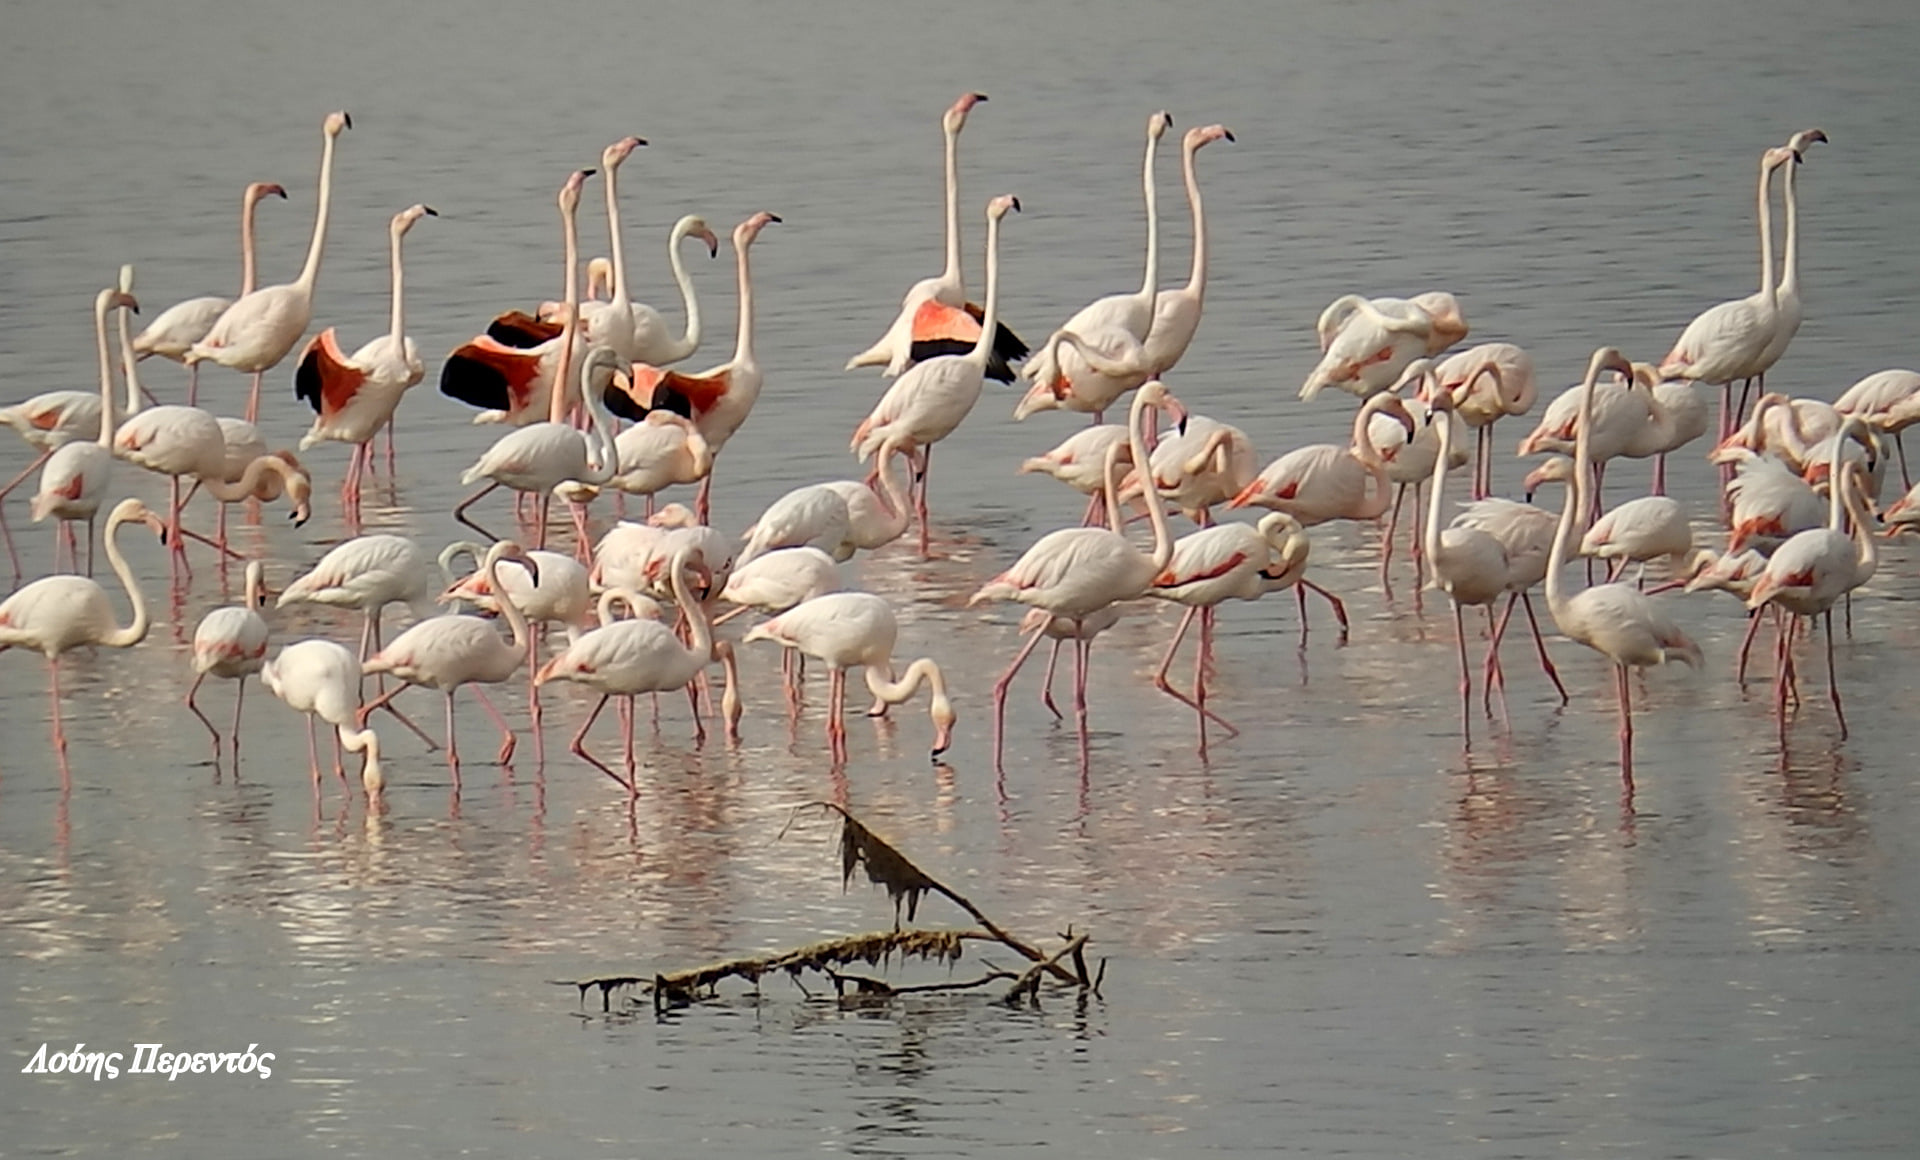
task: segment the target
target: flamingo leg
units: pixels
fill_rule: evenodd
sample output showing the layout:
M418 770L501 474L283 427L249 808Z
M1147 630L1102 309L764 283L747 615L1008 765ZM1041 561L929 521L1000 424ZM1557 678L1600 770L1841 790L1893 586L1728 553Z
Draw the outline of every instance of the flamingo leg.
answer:
M232 724L231 745L236 781L238 777L240 745L240 732L246 676L243 672L236 684L236 694Z
M187 406L192 407L197 406L198 361L189 365L189 380L187 394Z
M1026 662L1044 634L1043 626L1032 631L1017 652L1009 666L993 686L993 716L992 739L995 771L1001 772L1004 743L1005 709L1008 692L1015 675ZM1055 655L1057 656L1058 644L1056 640ZM1049 665L1049 678L1052 673Z
M1457 648L1460 673L1459 689L1461 700L1461 725L1464 747L1470 751L1471 745L1470 718L1471 680L1468 664L1462 607L1458 601L1453 601L1453 618L1455 622Z
M254 372L251 378L251 385L245 418L248 423L256 423L258 416L258 408L262 382L262 372Z
M1894 435L1897 457L1900 464L1903 485L1910 490L1912 485L1904 452L1903 431L1895 430Z
M551 492L541 492L538 497L536 503L537 520L534 538L536 549L545 550L545 540L550 514Z
M446 738L449 764L456 792L460 784L460 766L455 725L455 707L453 690L449 690L444 693Z
M388 475L390 479L394 476L396 469L395 435L396 417L391 415L385 427L386 439L386 463ZM369 445L368 453L369 467L372 453Z
M1400 512L1409 486L1403 483L1397 486L1395 496L1381 541L1380 577L1384 589L1390 589L1389 570L1393 552L1393 542L1398 523Z
M1831 609L1824 614L1827 662L1830 697L1839 724L1841 740L1846 740L1849 733L1835 671L1833 623Z
M1664 496L1666 492L1666 464L1667 456L1665 452L1661 452L1656 455L1652 483L1652 496Z
M477 700L502 732L502 743L498 752L497 759L503 766L509 762L517 746L517 737L504 717L479 685L475 683L472 687Z
M1423 540L1425 515L1423 499L1425 482L1416 482L1414 486L1414 500L1409 531L1410 554L1414 564L1415 582L1414 590L1416 606L1420 603L1425 577L1425 561Z
M685 690L689 700L692 718L695 726L694 745L699 746L705 743L706 733L698 679L688 682Z
M846 741L843 717L846 669L835 664L830 672L830 691L826 725L833 758L837 762L844 762L846 758Z
M1079 742L1084 770L1090 742L1089 731L1089 713L1087 699L1087 677L1089 665L1090 643L1083 634L1077 634L1075 640L1075 703Z
M1051 644L1048 660L1044 671L1041 692L1041 702L1058 722L1064 718L1053 698L1051 690L1059 656L1064 643L1062 639L1054 639Z
M307 746L309 753L311 778L317 795L320 776L318 753L314 731L314 717L311 713L306 715L307 735Z
M1327 601L1340 627L1340 639L1343 644L1347 639L1349 631L1349 619L1343 603L1339 598L1314 582L1302 578L1299 582L1300 588L1305 591L1312 591ZM1303 639L1305 634L1305 603L1303 594L1301 598L1301 608L1303 627Z
M1748 613L1748 626L1742 640L1737 659L1736 672L1736 683L1743 685L1751 647L1756 637L1761 624L1761 610L1756 609Z
M1526 612L1536 646L1537 653L1543 669L1558 692L1563 706L1570 703L1570 696L1561 679L1547 649L1539 624L1528 593L1522 592L1519 597Z
M1627 800L1630 805L1634 789L1632 754L1633 732L1629 683L1627 666L1615 663L1616 684L1620 713L1620 726L1619 733L1621 766L1624 790Z
M186 696L185 703L194 716L207 728L213 739L215 765L217 769L221 751L221 736L213 723L197 705L195 697L205 679L206 673L199 673L192 683Z
M1105 522L1105 500L1103 491L1096 491L1091 494L1082 522L1082 526L1093 527L1102 526Z
M695 507L696 520L702 525L708 525L710 516L711 467L708 474L702 478L699 489L696 494ZM648 503L652 502L651 496Z
M475 503L498 488L500 484L495 480L458 504L453 511L453 516L457 522L464 524L484 536L490 541L496 541L500 539L468 518L464 513Z
M1476 501L1487 498L1492 491L1492 460L1491 456L1492 432L1492 424L1488 423L1479 429L1476 446L1476 466L1472 499Z
M1192 606L1184 613L1153 677L1153 683L1156 688L1195 711L1199 718L1203 747L1205 735L1205 722L1210 718L1234 735L1238 732L1236 728L1204 705L1205 658L1204 645L1196 657L1195 692L1191 697L1171 685L1168 675L1178 649L1196 618L1201 618L1202 640L1206 637L1207 629L1202 607Z
M930 469L931 445L921 449L921 459L916 497L916 514L919 530L919 545L920 555L924 559L929 557L930 531L928 519L928 493Z

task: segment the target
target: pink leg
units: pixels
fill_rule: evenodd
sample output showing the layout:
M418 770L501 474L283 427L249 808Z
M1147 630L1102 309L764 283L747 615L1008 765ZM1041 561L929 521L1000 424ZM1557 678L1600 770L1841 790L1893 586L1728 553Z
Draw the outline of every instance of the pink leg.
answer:
M1471 684L1464 633L1464 625L1461 605L1455 600L1453 607L1460 674L1459 689L1461 700L1461 723L1464 748L1471 749L1470 716Z
M700 486L696 494L695 511L697 521L703 525L708 525L710 517L711 469L708 475L702 479Z
M1830 609L1824 615L1826 650L1830 696L1839 726L1841 740L1846 740L1849 732L1843 708L1835 670L1833 626L1832 614Z
M386 426L386 451L387 469L390 480L394 475L396 470L395 433L396 417L390 417ZM371 449L369 445L368 454L368 459L371 460Z
M242 710L246 678L244 673L236 683L236 695L232 725L231 743L236 781L238 777Z
M496 481L489 484L464 500L455 507L453 516L457 522L464 524L492 541L496 541L500 538L495 536L468 518L465 513L475 503L498 488L500 484Z
M1346 641L1349 630L1349 622L1347 613L1341 600L1335 595L1313 582L1302 578L1299 582L1300 588L1316 593L1328 602L1340 626L1340 637L1342 642ZM1303 629L1303 637L1305 633L1304 595L1301 602Z
M221 753L221 736L218 732L217 728L197 705L195 698L205 678L206 673L199 673L189 688L185 703L194 716L207 728L213 739L215 765L217 769Z
M846 761L846 741L843 715L846 669L836 665L831 668L829 704L827 711L827 727L831 753L836 762Z
M1504 675L1500 665L1499 649L1518 599L1517 594L1510 593L1507 603L1497 621L1492 624L1487 652L1483 665L1483 710L1491 719L1493 690L1496 683L1504 685Z
M1652 496L1664 496L1666 492L1666 453L1662 452L1656 455L1652 484Z
M1087 699L1087 680L1090 658L1090 641L1083 636L1077 636L1075 640L1075 703L1080 749L1084 768L1090 745L1089 728L1089 715Z
M1205 721L1211 718L1232 734L1237 734L1237 728L1204 706L1204 671L1205 655L1203 646L1196 659L1196 692L1192 697L1172 687L1167 675L1180 645L1196 618L1201 616L1203 609L1190 606L1181 619L1174 635L1153 677L1155 687L1195 711L1199 717L1204 745ZM1202 620L1203 640L1207 629Z
M187 395L187 406L192 407L197 406L197 381L199 364L196 362L189 366L189 381Z
M1056 721L1065 719L1053 699L1051 689L1059 656L1064 643L1062 639L1054 639L1051 644L1048 660L1044 672L1041 693L1041 703L1055 717Z
M1416 605L1420 602L1420 595L1424 588L1424 547L1422 539L1424 532L1425 506L1422 501L1425 483L1415 483L1414 488L1414 501L1409 530L1410 555L1414 565L1415 597Z
M460 761L457 749L457 741L455 723L454 691L449 690L444 694L445 710L446 741L448 753L448 761L456 791L460 785Z
M1563 705L1568 704L1570 697L1549 654L1528 594L1522 592L1520 599L1526 611L1540 662L1544 671L1556 689Z
M1616 687L1619 700L1620 716L1620 726L1619 735L1621 768L1626 801L1630 806L1634 790L1632 754L1632 744L1633 734L1628 673L1626 666L1616 664Z
M255 372L252 376L250 393L245 418L248 423L253 423L257 422L262 379L262 372Z
M916 507L916 514L919 527L919 544L920 554L923 559L929 557L930 533L928 518L928 490L930 471L931 445L922 448Z
M1762 621L1761 610L1756 609L1748 614L1749 623L1741 644L1737 659L1736 672L1736 683L1743 685L1751 647L1756 637Z
M993 718L992 739L995 771L1003 773L1002 760L1004 744L1005 708L1008 692L1014 677L1030 656L1044 634L1044 627L1033 630L1015 655L1011 664L993 686Z
M637 797L637 788L633 781L621 777L585 749L584 740L589 730L611 697L603 694L572 739L569 745L570 751L620 784L627 791L630 798ZM631 719L629 715L626 733L631 738Z
M504 765L509 762L517 746L517 738L503 716L494 705L479 685L471 685L476 697L488 715L502 732L502 742L497 755L497 760Z
M61 708L62 692L60 682L60 667L58 657L50 661L53 734L56 751L64 768L68 743L64 730Z
M319 765L318 752L314 732L314 717L311 713L306 716L307 732L307 746L309 753L311 778L317 794L321 775Z
M1393 551L1393 543L1403 502L1409 485L1401 484L1396 487L1395 496L1381 540L1380 559L1380 576L1383 588L1390 592L1389 569Z

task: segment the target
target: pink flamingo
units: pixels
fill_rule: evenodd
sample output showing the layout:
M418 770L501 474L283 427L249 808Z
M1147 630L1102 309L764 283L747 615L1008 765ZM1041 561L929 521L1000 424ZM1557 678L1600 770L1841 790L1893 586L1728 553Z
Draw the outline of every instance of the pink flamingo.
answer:
M316 790L321 776L313 729L316 717L336 727L336 773L345 778L338 759L340 747L365 754L361 781L371 800L379 798L384 786L380 747L376 734L359 721L361 664L347 648L327 639L307 639L283 647L275 657L265 661L260 670L261 681L276 698L306 716L310 771Z
M192 667L196 676L186 696L186 706L208 729L213 738L216 767L219 760L222 742L220 731L195 703L195 697L208 675L236 681L236 695L232 726L232 747L236 773L239 761L241 715L246 677L262 670L269 642L269 628L258 610L265 606L264 564L254 559L246 567L243 604L212 609L198 622L192 642Z
M79 571L78 553L71 524L84 520L88 526L88 576L92 573L94 520L110 479L113 464L112 443L115 419L113 411L113 369L107 341L106 314L114 308L134 309L138 306L129 292L107 288L96 297L95 324L101 379L99 440L92 442L76 440L61 445L48 456L30 510L35 523L52 516L58 520L54 556L57 569L61 540L68 544L72 570ZM130 380L129 411L139 404L137 382Z

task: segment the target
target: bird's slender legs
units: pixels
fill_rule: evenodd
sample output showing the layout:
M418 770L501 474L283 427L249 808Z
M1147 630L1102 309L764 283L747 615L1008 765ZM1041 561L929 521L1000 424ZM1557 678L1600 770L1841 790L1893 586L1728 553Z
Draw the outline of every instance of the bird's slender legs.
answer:
M473 529L491 541L497 541L499 538L468 518L464 513L475 503L498 488L500 484L495 480L458 504L452 512L455 520Z
M1619 740L1620 744L1620 762L1625 790L1630 800L1634 788L1633 777L1632 747L1633 733L1628 670L1626 666L1615 664L1615 680L1620 712Z
M1492 491L1492 459L1491 455L1492 435L1492 424L1488 423L1479 429L1476 448L1476 463L1473 487L1471 498L1476 501L1487 498Z
M262 380L262 372L254 372L251 378L251 385L248 404L245 415L247 423L256 423L258 415L258 409Z
M50 682L52 709L52 727L55 747L64 769L68 744L64 729L61 708L62 692L60 682L60 666L58 658L53 658L49 663L51 677Z
M386 437L386 461L389 480L393 478L396 470L395 435L396 418L391 415L385 427ZM370 444L367 457L370 465L372 454Z
M1835 671L1833 624L1831 609L1824 614L1827 664L1830 696L1839 726L1841 740L1846 740L1849 733Z
M1194 605L1186 610L1153 677L1154 687L1195 711L1199 718L1203 748L1205 744L1205 724L1208 719L1215 721L1234 736L1239 732L1232 724L1205 706L1205 687L1207 660L1206 641L1209 631L1204 613L1208 611ZM1202 643L1196 655L1195 676L1195 692L1191 697L1172 686L1167 676L1178 649L1196 618L1200 617Z
M631 796L637 796L637 765L635 753L635 736L634 729L636 695L630 694L623 697L623 761Z
M1052 684L1056 672L1058 659L1065 641L1056 638L1052 642L1043 676L1041 692L1041 703L1053 716L1057 722L1064 719L1052 696Z
M509 762L517 746L517 737L504 717L478 684L472 686L477 700L502 732L502 742L496 759L503 765Z
M1005 708L1009 689L1016 674L1026 662L1044 634L1045 625L1033 630L1016 653L1010 665L993 686L993 716L992 737L994 769L1003 773L1002 762L1004 746ZM1050 679L1052 671L1051 664L1047 673ZM1058 645L1056 641L1056 657Z
M1459 688L1461 703L1460 717L1464 748L1471 749L1470 711L1471 695L1471 680L1466 647L1462 607L1458 601L1453 601L1453 610L1460 675ZM1489 698L1491 684L1489 680Z
M1415 482L1414 487L1414 500L1409 531L1410 556L1414 564L1414 595L1416 606L1420 604L1424 581L1424 547L1423 542L1425 511L1423 500L1425 482Z
M1082 635L1075 635L1075 703L1080 751L1084 770L1089 752L1089 714L1087 700L1087 680L1090 661L1090 641Z
M0 487L0 538L3 538L13 570L16 586L23 575L17 553L4 519L4 499L25 480L39 469L52 456L52 449L43 452L22 471L3 487Z
M453 690L449 690L444 693L446 738L449 764L456 792L460 785L460 764L455 727L455 703Z
M916 506L916 517L919 529L919 551L923 559L929 557L930 533L928 518L928 492L930 469L931 444L922 448L918 483L915 500Z
M1570 702L1570 697L1549 654L1534 610L1528 593L1522 592L1519 598L1526 612L1540 662L1543 669L1558 693L1563 706Z
M843 718L846 675L846 669L836 665L831 668L829 703L827 711L827 730L833 759L837 762L844 762L847 756L845 727Z
M1091 494L1081 525L1087 527L1097 527L1106 524L1105 498L1103 490L1097 490Z
M217 768L221 754L221 736L213 723L197 705L195 697L205 679L206 673L199 673L192 683L186 696L185 704L193 714L207 729L212 736L214 751L214 760Z
M1344 643L1348 637L1349 627L1349 619L1343 603L1338 597L1315 583L1304 578L1297 583L1301 593L1299 597L1303 642L1306 634L1305 591L1312 591L1327 601L1340 627L1340 640Z
M1398 525L1400 513L1409 485L1402 483L1397 486L1395 496L1381 541L1380 576L1383 588L1390 592L1389 568L1393 552L1393 541Z
M187 392L187 406L192 407L197 406L198 361L189 365L189 380Z
M240 732L246 676L243 674L236 683L236 694L230 743L234 764L234 772L237 781L240 761ZM217 758L217 744L216 740L216 760Z
M1762 610L1756 609L1748 613L1748 626L1743 637L1737 658L1736 671L1736 682L1743 686L1751 648L1761 624Z
M710 467L707 475L702 478L695 500L695 514L697 522L702 525L708 525L710 518L710 496L712 472ZM649 505L653 499L649 497Z
M310 712L306 715L307 735L307 746L309 753L311 779L317 796L321 774L319 766L318 753L314 731L314 716Z

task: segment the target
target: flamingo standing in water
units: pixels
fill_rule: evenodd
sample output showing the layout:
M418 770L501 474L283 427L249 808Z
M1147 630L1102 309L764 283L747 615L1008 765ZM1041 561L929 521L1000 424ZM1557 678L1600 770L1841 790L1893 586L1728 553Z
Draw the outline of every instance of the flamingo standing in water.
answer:
M571 385L568 378L578 324L578 269L577 210L584 181L596 171L589 169L572 172L555 198L563 226L564 279L563 320L557 324L545 323L516 311L498 316L485 333L455 349L441 367L440 393L483 410L474 423L503 423L517 427L544 421L560 423L569 408Z
M1721 387L1720 438L1729 435L1737 421L1732 404L1731 383L1756 375L1761 357L1778 329L1780 316L1773 259L1770 220L1770 185L1773 172L1796 156L1789 148L1774 148L1761 154L1757 199L1761 243L1762 281L1760 291L1741 299L1717 304L1693 319L1657 368L1661 378L1684 378Z
M390 223L390 253L392 296L389 333L372 339L349 356L343 355L332 326L311 340L299 358L295 378L295 396L307 401L316 413L314 424L298 445L304 451L326 440L356 445L342 484L342 506L357 508L361 493L361 479L372 458L371 441L382 426L390 426L403 394L422 380L425 370L414 341L405 334L402 238L422 216L438 216L431 207L416 204L396 215Z
M517 746L513 731L479 686L504 682L527 660L530 639L528 621L511 599L498 606L512 633L511 642L502 638L490 621L480 617L455 614L433 617L415 624L360 666L364 674L392 673L400 682L358 710L357 725L364 730L370 713L387 705L400 691L415 684L441 691L446 703L446 750L456 789L461 776L454 717L454 696L461 685L473 684L476 698L503 733L497 760L506 764ZM508 559L527 569L537 582L537 566L517 543L503 540L492 544L481 567L493 588L499 591L498 565Z
M689 375L644 364L633 364L629 389L606 393L605 401L612 413L622 418L638 422L655 409L669 410L690 419L706 442L710 454L715 457L745 421L760 393L765 378L753 348L754 309L748 251L765 225L782 221L777 215L761 211L739 224L733 232L737 271L739 306L736 348L732 359L699 375ZM696 518L704 524L710 515L711 469L701 482L695 503Z
M253 375L246 417L247 422L257 421L261 376L289 354L305 331L312 314L313 297L326 238L330 206L335 143L341 132L351 127L351 118L344 112L330 113L323 122L324 140L315 224L303 270L295 282L259 288L235 301L183 357L190 369L205 359Z
M133 340L133 347L140 359L156 355L178 362L184 362L193 345L203 339L234 301L217 296L201 296L183 301L161 312ZM256 281L254 238L255 213L258 202L268 196L288 197L279 184L254 182L244 190L241 223L242 261L241 299L254 291ZM197 362L189 365L187 405L197 405L198 366Z
M884 598L866 592L835 592L817 596L749 630L744 641L768 640L821 660L829 666L831 682L826 726L834 758L843 763L847 757L844 717L846 673L853 665L862 665L867 687L876 700L869 716L883 716L889 707L909 700L924 682L931 688L930 716L936 730L930 756L936 758L950 746L955 717L940 666L925 656L912 661L901 678L894 679L892 658L898 634L897 617Z
M896 380L853 433L851 448L862 461L900 451L918 454L918 481L915 494L921 556L928 554L930 534L926 510L931 446L950 435L971 411L983 388L999 301L999 236L1001 219L1020 208L1018 198L1005 194L988 202L986 300L981 333L968 354L939 356L917 364Z
M1537 399L1537 381L1532 357L1522 348L1509 342L1483 343L1448 356L1435 367L1432 389L1448 391L1457 401L1454 413L1461 422L1477 432L1474 478L1470 496L1474 501L1486 498L1492 491L1492 428L1500 418L1528 414Z
M336 727L336 771L345 776L337 761L338 747L365 754L361 780L370 798L377 798L385 787L377 735L358 721L361 681L361 663L344 647L330 640L311 639L284 646L275 657L265 662L260 670L262 682L272 694L296 711L306 715L310 770L316 789L321 776L312 725L316 717Z
M276 609L303 603L358 609L365 615L357 659L364 659L381 646L380 624L385 606L392 603L408 603L420 617L430 612L433 580L429 561L415 541L398 535L381 533L354 537L329 550L310 570L293 581L278 595Z
M904 534L911 519L909 487L902 483L894 468L898 460L909 458L904 454L887 454L882 456L867 480L834 480L821 485L838 493L847 506L849 521L846 546L855 551L871 551L892 542Z
M1410 299L1364 297L1350 294L1336 299L1322 313L1315 324L1323 357L1300 388L1299 397L1308 401L1329 385L1363 398L1387 389L1400 379L1406 367L1415 357L1438 355L1466 336L1469 328L1457 299L1450 293L1432 290Z
M1075 708L1082 754L1086 753L1089 738L1086 681L1090 636L1084 631L1087 618L1111 605L1144 596L1172 558L1173 543L1160 495L1154 489L1143 496L1155 539L1151 553L1143 552L1112 528L1080 527L1055 530L1038 540L1011 568L987 582L969 598L969 606L988 600L1012 600L1073 621L1076 640ZM1148 408L1166 408L1176 419L1184 419L1184 408L1162 383L1153 379L1137 390L1129 411L1129 443L1135 463L1148 463L1144 427ZM1004 696L1012 678L1046 629L1034 629L995 688L994 763L1000 769L1003 748ZM1109 489L1115 488L1111 455L1107 456ZM1109 496L1111 519L1119 520L1117 500Z
M151 625L146 601L116 539L118 530L127 523L142 522L164 537L166 526L137 499L122 499L109 514L104 532L105 551L114 572L128 594L133 616L126 628L117 625L114 610L103 586L88 578L69 575L45 576L17 590L0 605L0 652L10 648L30 648L43 654L49 663L53 737L64 779L68 742L63 727L61 710L60 657L82 645L126 649L144 640Z
M1020 374L1034 384L1015 410L1016 420L1040 410L1065 408L1094 414L1096 423L1107 405L1152 376L1143 345L1154 325L1159 259L1156 192L1153 167L1159 142L1173 122L1169 114L1162 110L1149 117L1142 179L1147 218L1147 248L1145 273L1140 291L1103 297L1082 308L1057 330L1039 356L1028 361ZM1062 350L1080 355L1076 360L1065 357ZM1103 371L1095 359L1110 365Z
M288 452L260 455L249 463L237 482L228 482L226 441L219 420L202 409L178 405L165 405L144 410L124 422L112 437L115 455L148 470L171 478L169 541L175 557L184 558L184 536L212 544L225 554L234 555L222 540L212 540L180 528L181 478L191 477L221 504L255 498L266 475L277 476L293 508L291 518L297 527L310 517L311 479Z
M84 520L88 527L88 575L92 575L94 519L111 476L114 423L113 402L114 379L106 329L106 314L113 309L137 309L137 304L126 288L101 290L96 298L95 326L101 378L99 438L92 442L75 440L59 447L47 458L38 490L31 503L31 516L37 523L51 516L58 520L54 558L57 569L61 539L68 543L71 568L79 572L78 553L71 524ZM137 382L131 379L127 405L130 412L139 405ZM131 283L129 267L122 282Z
M216 608L205 615L196 628L192 642L192 668L196 676L186 696L186 706L207 727L213 738L216 767L220 757L222 741L220 731L193 700L208 675L236 681L236 696L232 725L232 747L236 773L239 761L241 715L246 677L262 670L269 642L269 628L259 611L265 603L263 562L250 560L245 571L244 601L241 605Z
M1594 386L1602 369L1614 369L1630 377L1633 369L1616 349L1602 348L1594 353L1582 388L1576 435L1574 474L1548 558L1546 590L1550 611L1559 629L1571 639L1606 656L1614 666L1620 713L1620 763L1629 803L1633 792L1631 703L1628 669L1680 660L1697 669L1703 661L1699 647L1646 594L1629 585L1618 583L1601 584L1576 593L1569 588L1566 559L1578 512L1587 510L1589 478L1589 429L1593 411Z
M1096 526L1105 521L1105 458L1111 448L1118 454L1117 465L1133 466L1126 425L1097 423L1077 431L1044 455L1026 459L1018 470L1021 474L1044 473L1089 497L1089 505L1081 523L1086 526Z
M983 93L964 93L942 116L945 149L945 238L946 266L940 276L915 282L907 291L896 319L879 341L847 362L846 370L879 365L887 377L898 376L914 363L944 354L963 354L974 346L982 326L982 308L968 301L963 274L957 160L958 137L973 106L988 99ZM986 376L1002 382L1012 382L1014 373L1009 365L1027 356L1028 348L1004 323L996 320Z

